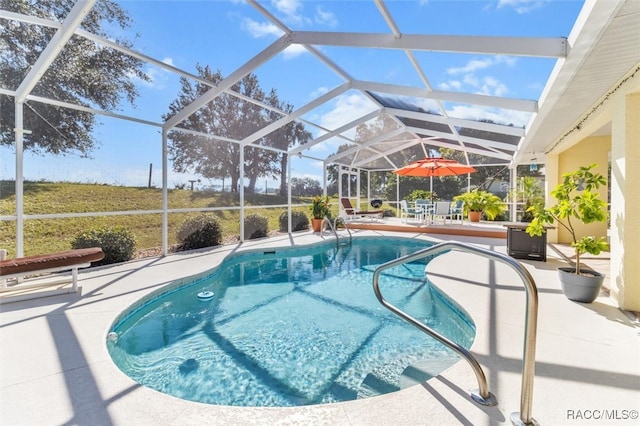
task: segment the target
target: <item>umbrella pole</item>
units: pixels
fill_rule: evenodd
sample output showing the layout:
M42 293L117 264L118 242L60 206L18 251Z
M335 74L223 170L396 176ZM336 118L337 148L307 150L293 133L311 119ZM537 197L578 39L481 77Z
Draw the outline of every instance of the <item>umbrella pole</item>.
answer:
M430 176L430 192L431 204L433 204L433 176Z

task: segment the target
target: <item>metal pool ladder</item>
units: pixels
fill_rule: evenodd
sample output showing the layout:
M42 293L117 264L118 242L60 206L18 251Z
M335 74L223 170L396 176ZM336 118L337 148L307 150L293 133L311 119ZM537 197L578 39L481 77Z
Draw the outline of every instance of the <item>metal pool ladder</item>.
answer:
M325 216L321 224L321 232L324 228L325 221L328 224L336 239L336 244L339 249L341 242L340 238L337 232L337 227L338 221L341 221L348 232L349 240L341 244L344 245L350 245L352 241L352 235L345 221L342 217L336 217L332 223L329 217Z
M373 281L373 287L377 298L381 304L395 314L437 340L454 351L469 363L475 374L478 382L478 389L471 392L471 398L477 403L488 406L496 405L497 401L494 395L489 392L486 377L479 363L470 352L455 342L442 335L385 300L380 291L379 284L380 275L384 270L413 261L455 250L477 254L483 257L499 261L506 264L516 271L524 283L526 294L526 302L525 325L520 411L512 413L510 418L513 425L538 425L537 421L533 418L531 412L532 404L533 382L535 370L535 351L537 327L538 299L537 288L532 276L519 262L508 256L475 246L454 241L450 241L431 246L412 254L401 257L380 265L374 272Z

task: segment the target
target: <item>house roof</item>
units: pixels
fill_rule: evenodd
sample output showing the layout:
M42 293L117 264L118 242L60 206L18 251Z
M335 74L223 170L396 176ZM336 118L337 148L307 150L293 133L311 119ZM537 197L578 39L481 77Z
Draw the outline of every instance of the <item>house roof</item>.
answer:
M566 59L557 63L541 96L539 110L528 125L526 135L520 142L518 150L514 156L514 163L544 162L545 154L565 148L573 132L580 129L586 119L594 113L600 113L599 107L627 78L638 73L640 69L640 2L632 0L614 2L604 1L586 3L568 39L571 47ZM610 123L596 130L596 134L611 134Z

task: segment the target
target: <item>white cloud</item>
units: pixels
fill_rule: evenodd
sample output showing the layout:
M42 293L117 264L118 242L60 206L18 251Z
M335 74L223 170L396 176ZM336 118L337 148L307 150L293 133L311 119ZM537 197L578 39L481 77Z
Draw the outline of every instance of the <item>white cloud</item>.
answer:
M470 74L463 76L463 81L464 83L473 87L479 87L480 83L478 78L474 75Z
M430 99L421 98L417 98L410 101L414 104L419 108L420 108L425 111L434 112L435 112L439 111L440 107L438 102L434 100Z
M283 13L288 16L297 15L298 10L302 8L302 3L298 0L272 0L271 4L272 3L277 10Z
M274 24L263 22L265 23L258 22L248 18L245 18L242 25L243 29L249 33L253 38L270 37L272 36L279 37L285 33ZM294 58L299 56L307 51L303 46L294 44L287 47L283 52L283 58L286 60Z
M480 89L480 93L489 95L500 96L504 96L508 91L507 86L496 79L488 76L484 78L483 83Z
M375 109L375 107L370 100L359 94L349 94L340 96L335 99L335 105L332 110L321 117L320 124L322 126L329 129L335 129L357 118L370 112Z
M329 11L324 10L321 6L316 7L315 21L320 24L325 25L331 28L335 28L338 24L338 21L334 13Z
M149 77L151 81L146 81L140 80L141 84L150 88L160 89L164 88L164 81L166 81L166 71L160 68L154 66L150 66L146 71L146 73Z
M304 15L303 11L305 3L303 0L272 0L271 3L275 9L280 20L287 25L298 26L306 26L311 25L314 21L318 24L332 28L338 25L338 21L334 13L321 6L317 6L314 13L313 19ZM259 22L249 18L243 18L241 24L241 28L255 38L265 37L266 36L279 37L284 33L275 25L268 22Z
M495 64L504 63L508 66L511 67L515 66L517 62L517 58L516 57L499 55L495 57Z
M517 127L525 126L528 123L531 113L527 112L478 106L456 105L447 109L447 111L451 117L474 120L487 119L496 123L508 125L512 124Z
M518 62L516 58L507 56L497 55L492 57L488 57L483 59L472 59L465 65L461 67L453 67L446 70L447 73L452 75L467 74L474 73L480 70L483 70L499 64L505 64L510 67L514 66Z
M271 23L263 22L258 22L248 18L245 18L242 23L242 28L250 34L253 38L259 38L267 36L271 36L280 37L283 33L277 26Z
M129 77L134 80L137 84L153 89L162 90L166 88L166 85L172 75L170 71L158 67L154 65L148 65L144 71L149 76L150 80L146 81L142 80L133 74L130 74ZM161 61L169 65L174 65L172 58L168 57Z
M329 90L329 88L325 86L321 86L314 90L309 96L310 99L314 99L328 92Z
M278 11L285 16L281 19L285 22L289 24L303 25L309 23L310 19L302 15L303 3L301 0L272 0L272 4Z
M322 178L322 173L314 174L307 173L301 172L303 173L296 173L292 168L292 178L304 179L308 179L307 178L321 182ZM322 162L312 161L306 161L303 167L302 165L300 170L307 170L312 167L314 170L322 170L323 166Z
M525 14L530 12L536 9L543 7L550 0L499 0L497 7L499 9L505 7L513 8L518 14Z
M307 52L306 48L304 46L297 44L293 44L289 46L282 52L284 60L287 60L295 58Z
M454 89L456 90L460 90L462 86L462 82L458 80L449 80L451 81L441 83L437 86L441 89L444 90L450 90Z
M439 83L438 86L444 90L465 90L488 95L502 96L509 92L507 86L496 78L489 75L479 75L488 72L490 68L500 65L505 65L508 67L512 67L516 65L517 59L513 57L498 55L481 59L473 59L467 62L464 66L458 67L453 67L446 70L447 74L454 76L461 76L461 78L447 81Z
M466 65L462 67L458 67L448 68L446 71L447 73L452 75L465 74L472 73L482 69L485 69L493 65L495 62L493 58L487 58L482 60L476 59L470 60Z
M367 98L359 94L347 94L335 98L330 110L312 119L322 127L331 130L335 129L364 115L376 109L376 106ZM308 149L316 155L327 150L334 153L338 146L348 142L341 138L332 138L322 143L314 146ZM344 133L344 137L355 138L355 128ZM319 132L315 137L321 136L325 132Z

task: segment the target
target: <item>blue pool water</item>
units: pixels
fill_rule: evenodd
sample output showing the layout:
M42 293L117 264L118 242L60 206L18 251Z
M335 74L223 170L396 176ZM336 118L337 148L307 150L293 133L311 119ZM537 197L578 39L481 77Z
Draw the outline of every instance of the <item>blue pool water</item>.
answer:
M380 305L373 292L372 275L377 265L426 247L428 243L414 240L369 237L354 239L352 246L337 248L332 244L238 255L226 259L220 266L205 276L174 287L122 315L112 328L107 341L109 351L116 365L131 378L147 387L184 399L219 405L254 406L295 406L343 401L382 394L400 389L411 376L418 382L438 373L458 360L452 352L414 327L402 321ZM469 348L475 335L473 323L460 309L425 278L426 260L387 270L380 280L381 291L388 300L464 347ZM201 292L212 292L213 296L204 300L197 298Z

